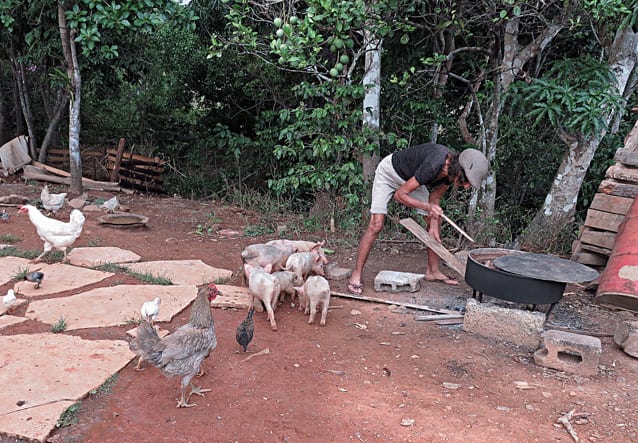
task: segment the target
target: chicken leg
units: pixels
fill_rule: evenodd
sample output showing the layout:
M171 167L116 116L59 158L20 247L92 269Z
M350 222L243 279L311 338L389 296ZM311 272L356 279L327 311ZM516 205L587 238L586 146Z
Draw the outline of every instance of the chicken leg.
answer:
M184 377L181 382L181 394L180 399L177 404L177 408L184 407L193 407L198 405L195 403L189 403L189 399L193 394L202 396L203 397L205 396L205 392L211 391L211 389L206 389L193 385L191 381L193 375L189 375L191 376ZM189 384L191 388L190 394L186 397L185 394L186 388Z

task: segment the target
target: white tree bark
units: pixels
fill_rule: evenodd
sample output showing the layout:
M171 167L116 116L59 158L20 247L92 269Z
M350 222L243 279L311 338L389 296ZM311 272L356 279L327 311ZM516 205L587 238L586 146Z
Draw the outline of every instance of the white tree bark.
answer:
M520 243L534 247L547 248L557 241L562 230L574 220L576 205L581 186L594 155L607 131L603 130L601 134L586 138L579 135L561 134L561 138L567 145L568 151L562 161L543 205L520 239ZM618 30L610 49L609 62L610 67L615 76L614 93L623 95L632 74L637 69L638 45L638 35L628 28ZM607 125L614 119L614 115L611 111L606 117Z
M363 126L377 132L380 127L380 105L381 83L381 53L382 41L366 29L364 33L365 57L365 70L362 82L365 90L365 94L363 102ZM365 155L360 159L363 169L363 176L366 181L371 181L379 161L378 149L370 155Z

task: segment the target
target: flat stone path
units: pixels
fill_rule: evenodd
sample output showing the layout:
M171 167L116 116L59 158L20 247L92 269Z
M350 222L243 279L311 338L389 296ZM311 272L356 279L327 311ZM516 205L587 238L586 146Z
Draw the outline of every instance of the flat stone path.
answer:
M115 274L67 264L32 263L26 259L3 256L0 260L0 284L6 284L24 269L44 271L45 277L38 289L33 282L20 281L14 284L14 291L22 304L29 303L24 317L13 316L0 309L0 330L14 324L30 319L54 326L62 317L67 325L65 331L133 324L141 318L140 309L142 303L157 297L161 298L159 322L167 322L191 304L197 294L197 285L227 279L232 276L232 271L212 267L200 260L145 262L126 264L134 272L166 277L172 281L173 285L117 285L93 289L62 297L53 296L62 292L78 290L109 278ZM0 335L0 383L4 392L0 396L0 432L12 436L44 442L55 426L62 413L129 363L135 356L128 348L128 342L121 340L85 340L68 334L48 332L39 334ZM86 266L108 263L129 263L121 260L134 260L136 254L97 247L84 249L75 254L72 262ZM246 288L218 285L226 295L218 297L218 306L246 308L251 298Z

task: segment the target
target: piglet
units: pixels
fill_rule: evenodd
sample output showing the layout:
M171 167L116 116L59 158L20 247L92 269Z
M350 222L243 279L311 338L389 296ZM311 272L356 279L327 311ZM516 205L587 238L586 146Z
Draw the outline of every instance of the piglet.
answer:
M310 313L308 324L314 323L314 319L317 311L317 305L322 304L322 310L320 324L321 326L325 326L330 300L330 289L328 281L323 276L310 276L301 287L294 287L295 291L297 291L299 295L300 303L304 308L304 314Z
M299 252L290 255L286 263L284 270L293 271L301 280L305 281L307 276L311 274L320 275L325 275L322 262L320 256L312 252Z
M299 286L303 284L303 280L302 280L294 273L290 271L279 271L271 273L278 281L280 285L280 293L281 301L284 300L286 295L290 295L291 301L294 301L295 293L294 286ZM280 301L278 297L276 304Z
M290 244L273 245L261 244L255 244L247 246L242 252L241 255L244 263L265 267L266 265L270 264L273 271L282 270L285 266L289 256L296 251L295 246Z
M280 285L276 277L270 274L271 266L267 264L265 268L260 266L248 264L244 264L244 270L249 280L249 291L253 297L251 308L254 306L254 301L255 297L259 299L264 304L272 330L276 331L277 327L274 315L274 310L276 307L276 302L279 296L280 290Z
M294 246L295 250L294 252L313 252L319 255L324 265L329 263L328 259L325 254L325 252L322 247L326 241L317 242L298 240L277 239L266 242L267 245L282 246L286 245L290 245Z

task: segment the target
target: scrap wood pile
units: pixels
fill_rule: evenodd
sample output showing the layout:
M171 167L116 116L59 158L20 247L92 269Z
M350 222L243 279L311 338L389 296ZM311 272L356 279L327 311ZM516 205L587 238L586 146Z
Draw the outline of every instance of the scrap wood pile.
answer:
M638 121L625 139L624 147L617 151L614 158L616 163L607 169L605 179L600 183L598 192L595 196L587 213L586 219L578 238L572 246L573 253L572 260L582 264L599 267L605 267L614 245L619 226L625 218L633 201L638 195Z
M117 149L108 148L100 149L82 149L81 156L83 174L93 178L83 177L83 186L88 189L92 189L112 191L120 191L120 185L125 187L160 193L165 192L163 185L164 179L163 175L166 161L157 157L149 157L131 152L125 152L125 139L120 139ZM47 151L47 159L46 164L33 161L29 153L28 139L24 136L19 136L8 142L0 148L0 163L5 176L15 173L23 168L24 178L70 185L70 173L65 170L69 168L69 151L62 149L51 149ZM105 181L97 181L105 178L109 179Z

